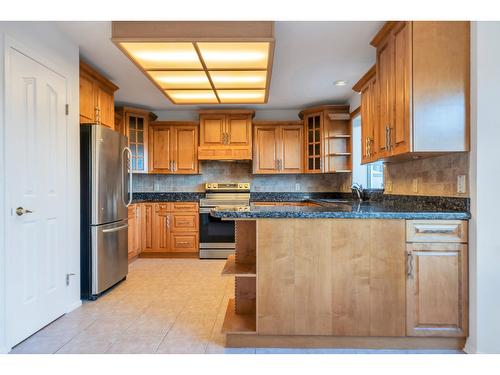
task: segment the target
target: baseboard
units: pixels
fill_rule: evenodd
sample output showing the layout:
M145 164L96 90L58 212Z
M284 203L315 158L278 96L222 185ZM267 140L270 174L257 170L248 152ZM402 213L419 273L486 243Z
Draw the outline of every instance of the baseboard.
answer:
M73 303L67 308L66 313L69 313L74 310L78 308L82 305L82 301L80 300L78 300Z
M197 252L143 252L139 254L139 258L199 258L199 253Z
M9 353L11 349L9 349L6 347L1 346L0 349L0 354L7 354Z
M339 348L362 349L454 349L461 350L464 348L465 338L442 337L350 337L328 336L270 336L251 334L226 334L226 347L267 347L290 348Z

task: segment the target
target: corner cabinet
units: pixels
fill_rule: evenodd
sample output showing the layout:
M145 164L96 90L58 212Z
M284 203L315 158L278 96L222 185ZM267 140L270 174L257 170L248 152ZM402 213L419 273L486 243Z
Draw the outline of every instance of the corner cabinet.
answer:
M400 21L386 23L370 43L377 49L376 74L368 79L363 78L352 88L362 94L362 116L367 114L372 130L368 129L368 135L362 139L362 150L369 146L369 152L364 151L363 162L400 158L438 155L448 152L464 152L469 150L469 109L470 29L469 22ZM367 147L367 138L374 138Z
M80 123L97 123L114 129L115 122L114 105L114 92L119 88L84 62L80 62L79 94L80 106Z
M323 106L305 109L299 113L299 117L304 121L304 173L326 173L351 172L352 165L351 154L351 129L349 109L349 105L327 105Z
M252 119L255 113L253 110L207 110L199 112L200 128L200 142L198 152L200 160L252 160Z
M260 122L255 122L253 132L254 136L253 147L253 174L284 174L303 173L303 123L298 121L292 121L272 122L262 121Z
M151 123L149 135L149 172L153 173L168 174L196 174L199 172L198 149L198 124L191 122L174 122L164 121Z
M153 113L146 110L129 107L117 107L116 110L117 114L115 117L115 129L128 137L130 147L132 155L131 162L132 169L134 173L148 173L148 145L149 123L156 120L157 116Z

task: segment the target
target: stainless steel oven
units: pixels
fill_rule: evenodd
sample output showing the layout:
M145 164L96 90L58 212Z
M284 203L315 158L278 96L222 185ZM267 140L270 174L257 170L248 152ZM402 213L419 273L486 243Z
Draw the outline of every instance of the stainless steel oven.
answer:
M250 193L250 187L249 183L207 183L205 187L206 194L205 198L200 200L199 227L199 235L200 243L199 254L200 258L209 258L224 259L235 252L235 228L234 221L230 220L222 220L211 216L210 211L216 207L245 206L249 205Z

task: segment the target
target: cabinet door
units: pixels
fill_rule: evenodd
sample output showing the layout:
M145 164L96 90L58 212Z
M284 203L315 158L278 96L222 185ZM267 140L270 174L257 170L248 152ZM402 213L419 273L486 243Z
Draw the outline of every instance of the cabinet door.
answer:
M179 174L194 174L198 173L199 166L198 157L198 126L193 126L184 125L173 127L173 142L172 149L173 151L174 173Z
M172 160L173 152L172 148L173 140L173 130L171 126L156 126L151 126L149 134L149 171L152 173L169 173L173 172L173 158Z
M226 116L223 114L215 114L211 115L200 115L200 146L219 146L224 144L225 135L224 137L225 130Z
M168 207L170 206L167 204L158 203L154 205L153 228L152 232L153 236L153 247L151 251L158 252L165 252L169 251L170 235L170 213Z
M154 207L154 203L141 203L140 226L141 234L140 239L141 241L140 250L145 252L152 251L153 247L153 225Z
M407 336L442 336L463 337L467 336L468 324L468 306L467 295L468 291L467 270L467 246L462 244L444 244L415 243L407 245L408 261L407 278Z
M191 212L172 212L171 217L171 232L198 232L199 222L199 214Z
M280 128L280 173L303 173L303 125L285 125Z
M132 154L132 158L131 162L133 173L145 173L148 169L148 123L145 116L130 113L126 113L125 120L126 127L129 140L129 144Z
M83 74L80 74L80 80L79 85L80 89L79 93L80 107L80 123L91 123L95 122L96 106L95 100L94 85L93 80Z
M322 165L321 158L322 160L321 145L322 121L323 113L314 113L316 114L311 114L305 117L305 132L306 141L305 143L306 149L305 172L308 173L320 173L322 169Z
M114 129L114 123L115 119L114 114L114 97L113 93L108 91L102 87L96 84L96 89L95 91L98 110L98 119L101 124Z
M136 209L136 205L130 205L128 208L128 259L131 259L137 255L136 251L137 233L137 222Z
M377 50L377 77L379 96L379 121L377 132L378 146L376 150L377 154L381 157L389 156L390 151L389 130L393 123L394 92L393 85L393 56L391 39L391 35L389 35L381 46Z
M255 143L253 151L253 173L263 174L278 173L278 169L279 149L278 144L280 136L280 131L278 126L255 126L254 133L255 131Z
M411 138L410 121L411 69L411 22L400 22L395 28L393 32L394 62L394 119L391 129L391 140L392 150L391 154L395 155L405 153L410 151Z
M226 125L227 141L228 145L237 146L244 146L251 145L251 118L247 115L227 115Z
M369 82L361 91L361 151L361 163L364 164L370 162L369 149L369 142L372 123L371 100L372 93L371 89L372 87Z

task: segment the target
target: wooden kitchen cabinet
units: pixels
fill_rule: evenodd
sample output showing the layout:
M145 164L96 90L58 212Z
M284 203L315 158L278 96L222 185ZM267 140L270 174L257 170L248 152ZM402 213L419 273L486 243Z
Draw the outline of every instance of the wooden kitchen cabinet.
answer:
M407 250L406 323L408 336L431 336L466 337L468 333L468 288L467 221L453 220L412 220L407 222Z
M97 123L114 129L115 118L114 111L114 92L119 88L84 62L80 61L80 81L79 85L80 89L80 123Z
M252 160L252 119L255 113L253 110L205 110L199 112L200 128L200 140L198 150L198 156L200 160Z
M374 65L356 84L352 90L361 93L361 104L360 108L361 122L361 163L364 164L369 163L377 159L378 155L377 151L379 146L377 134L379 126L378 124L380 111L379 106L379 98L376 73L376 66Z
M129 261L139 255L141 246L141 224L140 216L141 212L139 204L131 204L128 208L128 257Z
M115 129L128 137L129 146L132 154L131 162L131 166L134 173L148 173L148 148L149 124L157 118L155 114L149 111L137 108L129 107L117 107L115 112L119 114L115 118Z
M253 173L258 174L275 174L298 173L303 173L303 122L272 122L262 121L256 122L254 128Z
M326 105L317 107L305 109L299 113L299 117L304 120L304 173L330 173L351 172L352 167L351 152L351 133L349 105Z
M374 81L356 85L354 90L362 93L362 115L367 115L373 125L373 139L370 158L363 155L363 162L420 156L431 156L451 152L469 151L469 69L470 61L469 22L400 21L386 23L370 43L377 49L376 76ZM369 108L373 106L372 91L377 104L374 110ZM362 140L362 149L365 149L366 136Z
M199 211L197 202L159 202L155 203L140 203L141 209L141 247L140 252L151 253L195 253L199 251Z
M150 127L149 144L149 170L151 173L174 174L197 174L199 170L198 149L198 127L197 123L189 122L175 122L163 121L151 123Z

